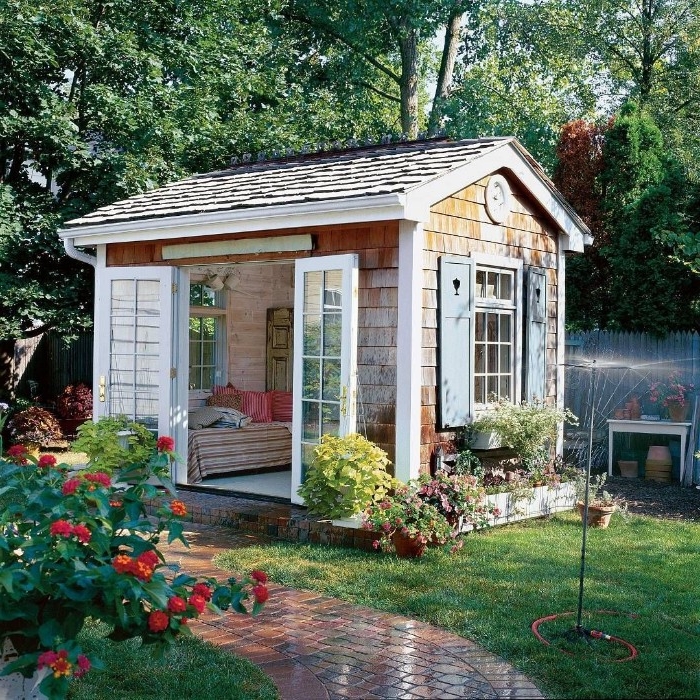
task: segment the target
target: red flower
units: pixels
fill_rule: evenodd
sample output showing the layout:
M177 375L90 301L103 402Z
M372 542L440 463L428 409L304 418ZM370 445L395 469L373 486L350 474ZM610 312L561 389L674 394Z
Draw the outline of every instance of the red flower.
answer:
M57 520L52 523L50 527L50 534L53 536L57 536L70 537L73 531L73 527L68 521L62 520Z
M148 619L148 627L151 631L156 633L164 631L169 626L169 616L163 611L157 610L150 613Z
M76 678L81 677L90 670L91 664L88 658L84 655L80 654L77 659L77 663L78 667L74 674Z
M192 591L193 593L202 597L207 601L211 600L212 592L210 586L205 583L200 582L194 585Z
M250 574L251 578L261 584L266 584L268 580L267 574L260 570L253 570Z
M202 596L198 594L194 593L188 598L188 603L194 607L198 614L203 613L206 607L206 599Z
M67 496L75 493L79 487L81 483L80 479L76 478L71 478L66 481L63 485L62 490L63 495Z
M28 464L28 459L23 455L27 455L27 450L25 446L21 445L12 445L7 451L7 456L13 459L14 462L19 465L24 465Z
M131 564L129 572L135 576L140 580L147 582L151 581L152 576L154 571L154 567L138 559L131 561Z
M267 588L261 584L257 584L252 590L256 600L256 602L261 604L268 600L269 596L269 592Z
M131 572L133 560L129 556L124 554L120 554L115 557L112 561L112 566L118 573L123 574Z
M182 613L186 611L187 605L185 600L179 596L172 596L168 601L167 606L168 610L172 613Z
M72 664L67 660L68 652L63 649L58 652L48 651L40 655L37 661L38 669L48 667L52 669L54 677L69 676L71 673Z
M76 536L81 543L85 544L89 542L91 538L91 533L89 529L83 524L79 524L74 526L72 530L72 534Z
M170 509L173 514L181 517L187 515L187 509L186 505L183 501L179 500L173 500L170 505Z
M56 458L52 455L44 454L39 457L38 464L39 467L48 468L55 466L57 462Z
M157 439L156 447L159 452L173 452L175 444L173 438L166 436L162 436Z
M84 478L88 481L107 487L111 486L111 479L109 475L103 472L97 472L93 473L88 473L84 474Z
M160 560L157 554L154 550L146 550L137 557L137 561L141 562L147 566L153 568L157 566Z

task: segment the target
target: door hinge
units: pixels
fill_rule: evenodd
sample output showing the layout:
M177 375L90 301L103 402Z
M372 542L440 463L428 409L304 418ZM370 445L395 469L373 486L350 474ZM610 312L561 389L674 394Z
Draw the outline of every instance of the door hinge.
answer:
M177 377L177 368L173 367L171 367L170 372L170 378L173 379Z
M171 286L171 292L172 294L176 294L178 290L178 284L176 283L172 283Z

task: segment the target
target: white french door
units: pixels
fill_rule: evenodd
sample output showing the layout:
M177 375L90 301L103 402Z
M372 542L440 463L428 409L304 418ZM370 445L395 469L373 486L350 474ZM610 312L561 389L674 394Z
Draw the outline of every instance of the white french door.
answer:
M124 415L160 435L171 435L171 402L173 395L175 373L172 368L173 304L175 267L108 267L100 270L97 287L95 337L95 417Z
M293 455L292 460L291 499L294 503L304 503L296 491L303 482L315 448L324 434L343 436L356 430L356 386L357 300L358 272L356 255L347 254L297 260L295 270L294 369Z

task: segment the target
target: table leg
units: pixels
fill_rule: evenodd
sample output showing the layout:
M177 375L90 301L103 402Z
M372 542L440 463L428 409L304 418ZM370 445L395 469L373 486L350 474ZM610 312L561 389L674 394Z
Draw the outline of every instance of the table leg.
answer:
M613 430L612 426L609 426L609 433L608 456L608 475L612 477L613 455Z

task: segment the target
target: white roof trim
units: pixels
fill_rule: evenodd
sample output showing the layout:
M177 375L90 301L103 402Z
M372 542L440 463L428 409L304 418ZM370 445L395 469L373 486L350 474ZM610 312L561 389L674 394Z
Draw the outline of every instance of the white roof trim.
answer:
M258 231L267 231L291 228L307 228L312 226L387 220L405 219L405 194L392 194L378 196L259 208L219 212L212 214L194 214L152 219L133 220L63 229L58 232L62 239L73 239L76 245L89 246L100 244L147 241L167 238L194 237Z

